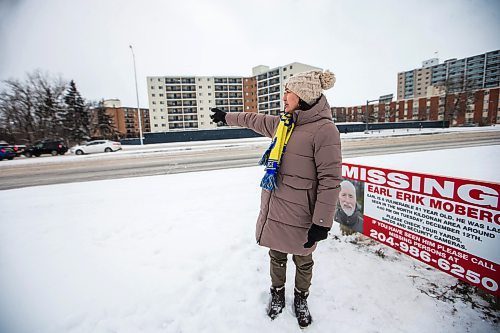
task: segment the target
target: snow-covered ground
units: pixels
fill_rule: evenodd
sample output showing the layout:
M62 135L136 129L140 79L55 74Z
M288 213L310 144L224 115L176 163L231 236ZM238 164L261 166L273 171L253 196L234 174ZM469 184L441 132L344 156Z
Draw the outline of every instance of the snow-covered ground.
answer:
M286 309L274 322L268 319L265 312L270 282L267 250L255 244L254 229L258 210L262 167L251 167L180 174L43 186L0 191L2 210L0 217L0 332L18 333L101 332L249 332L300 332L292 311L294 264L289 260ZM470 304L454 296L449 287L457 283L456 279L379 244L364 245L353 236L341 236L336 224L329 238L320 243L314 257L316 262L309 303L314 322L307 332L497 332L500 326ZM346 162L417 171L499 182L500 148L491 146L351 159ZM435 295L444 293L456 299L451 303Z

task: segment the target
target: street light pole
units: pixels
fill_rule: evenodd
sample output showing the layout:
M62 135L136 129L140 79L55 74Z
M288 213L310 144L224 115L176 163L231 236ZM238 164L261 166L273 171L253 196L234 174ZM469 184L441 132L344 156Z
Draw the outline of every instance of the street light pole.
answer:
M135 56L132 45L129 45L130 48L132 53L133 59L134 70L135 84L136 91L137 107L138 122L139 124L140 141L141 147L143 144L142 124L141 117L138 91L137 78L136 69Z
M365 134L367 134L369 133L368 128L368 121L369 123L368 112L369 104L373 102L379 101L378 99L376 100L368 100L366 101L365 118Z

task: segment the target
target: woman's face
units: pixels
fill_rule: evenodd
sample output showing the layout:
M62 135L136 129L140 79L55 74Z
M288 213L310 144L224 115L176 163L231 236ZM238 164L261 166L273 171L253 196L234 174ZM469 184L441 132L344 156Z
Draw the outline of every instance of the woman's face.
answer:
M287 89L285 89L283 99L285 106L285 112L290 113L291 113L297 109L298 109L300 98L294 93Z

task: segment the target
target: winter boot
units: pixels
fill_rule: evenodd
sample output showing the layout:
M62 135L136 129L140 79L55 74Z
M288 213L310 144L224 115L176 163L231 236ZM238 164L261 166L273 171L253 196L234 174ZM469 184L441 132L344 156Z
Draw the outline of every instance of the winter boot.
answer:
M271 298L268 309L268 315L272 320L276 318L282 311L285 306L285 287L283 286L279 288L277 288L271 287L270 292L271 290Z
M295 294L294 301L294 309L297 320L300 328L306 328L311 324L312 320L310 313L308 308L307 299L309 292L302 292L296 289L295 288L294 296Z

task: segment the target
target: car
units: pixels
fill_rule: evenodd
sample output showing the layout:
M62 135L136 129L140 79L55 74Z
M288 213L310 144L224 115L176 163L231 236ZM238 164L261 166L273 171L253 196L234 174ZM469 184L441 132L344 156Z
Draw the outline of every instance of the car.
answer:
M2 147L1 149L0 147L0 161L4 159L12 160L15 156L16 158L16 153L10 148L6 147Z
M113 141L107 140L93 140L84 145L73 146L70 150L73 154L80 155L94 153L110 152L114 152L122 149L121 143Z
M53 156L60 155L64 155L68 150L68 148L62 140L45 140L37 142L33 145L25 149L23 153L26 157L30 157L34 156L38 157L43 154L50 154Z
M26 148L26 145L11 145L7 143L8 142L2 140L1 142L0 140L0 148L8 148L12 149L18 158L23 153Z

